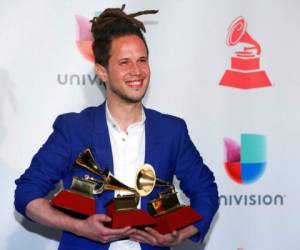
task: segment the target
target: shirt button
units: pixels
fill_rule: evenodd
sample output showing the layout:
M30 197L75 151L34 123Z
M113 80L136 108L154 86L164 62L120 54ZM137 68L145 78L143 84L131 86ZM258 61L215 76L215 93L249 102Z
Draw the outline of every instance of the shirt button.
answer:
M127 140L124 138L122 138L122 141L125 142Z

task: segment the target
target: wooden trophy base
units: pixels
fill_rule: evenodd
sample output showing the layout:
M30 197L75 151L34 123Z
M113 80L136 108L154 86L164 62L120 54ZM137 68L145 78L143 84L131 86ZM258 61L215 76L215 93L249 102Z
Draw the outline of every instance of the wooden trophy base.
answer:
M85 218L94 214L96 214L96 205L95 201L93 197L89 197L69 190L61 190L50 200L50 204L54 207L64 212L76 217L81 218Z
M156 222L156 226L153 228L156 230L160 233L163 234L171 233L173 231L181 229L198 221L202 220L202 216L195 212L191 207L187 206L182 206L172 211L159 215L154 216L153 218L154 218Z
M128 226L136 228L141 228L141 229L147 226L152 227L156 224L155 219L151 216L146 211L139 209L129 209L117 210L115 206L114 202L112 199L106 206L107 211L107 215L112 219L110 223L106 223L109 227L114 229L128 227Z

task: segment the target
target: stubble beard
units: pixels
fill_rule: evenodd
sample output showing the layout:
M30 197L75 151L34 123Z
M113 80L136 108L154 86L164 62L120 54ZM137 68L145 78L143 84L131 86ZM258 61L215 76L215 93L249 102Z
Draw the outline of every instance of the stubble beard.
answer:
M122 100L127 103L131 104L135 104L141 102L144 97L146 94L149 84L148 84L142 96L141 96L137 98L132 97L123 92L111 85L110 88L112 93L117 96Z

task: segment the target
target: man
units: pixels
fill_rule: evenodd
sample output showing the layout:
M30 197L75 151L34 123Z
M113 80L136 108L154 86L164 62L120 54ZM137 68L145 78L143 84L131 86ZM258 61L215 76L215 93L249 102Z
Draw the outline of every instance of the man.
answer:
M204 165L201 157L189 138L185 122L178 118L145 108L141 102L147 90L150 78L150 69L148 59L148 49L141 30L145 30L143 24L134 18L134 16L153 12L144 12L128 15L123 12L124 6L120 9L107 9L100 16L93 19L92 31L94 37L93 48L96 65L96 73L103 83L106 89L106 102L98 107L91 107L84 110L80 113L71 113L62 115L57 118L53 126L54 130L44 145L34 157L29 168L25 172L16 182L15 205L17 210L27 217L39 223L64 230L63 231L59 249L163 249L180 244L185 239L190 238L195 241L202 240L207 232L212 219L218 208L218 196L217 189L212 172ZM160 178L171 182L175 174L179 180L182 190L187 194L191 201L191 205L197 212L203 216L203 220L195 224L174 232L162 235L153 229L147 227L143 230L133 228L111 229L103 224L111 220L105 213L104 205L113 198L113 192L107 191L100 195L97 200L97 214L84 219L74 218L50 206L49 202L44 198L57 182L62 179L65 187L69 187L73 176L82 176L86 174L85 170L73 166L78 155L87 147L91 148L97 162L101 166L108 166L111 172L121 181L129 186L133 186L135 174L139 166L145 163L151 164ZM141 208L146 210L148 201L157 197L157 189L149 195L141 199Z

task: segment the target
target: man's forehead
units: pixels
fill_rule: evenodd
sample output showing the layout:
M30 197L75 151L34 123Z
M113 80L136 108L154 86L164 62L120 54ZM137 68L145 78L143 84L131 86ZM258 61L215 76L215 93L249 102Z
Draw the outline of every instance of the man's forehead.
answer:
M138 54L141 56L146 56L148 55L146 46L143 40L139 37L135 35L131 35L127 36L124 36L113 39L111 46L110 54L113 55L117 55L126 54L130 55L131 54Z

